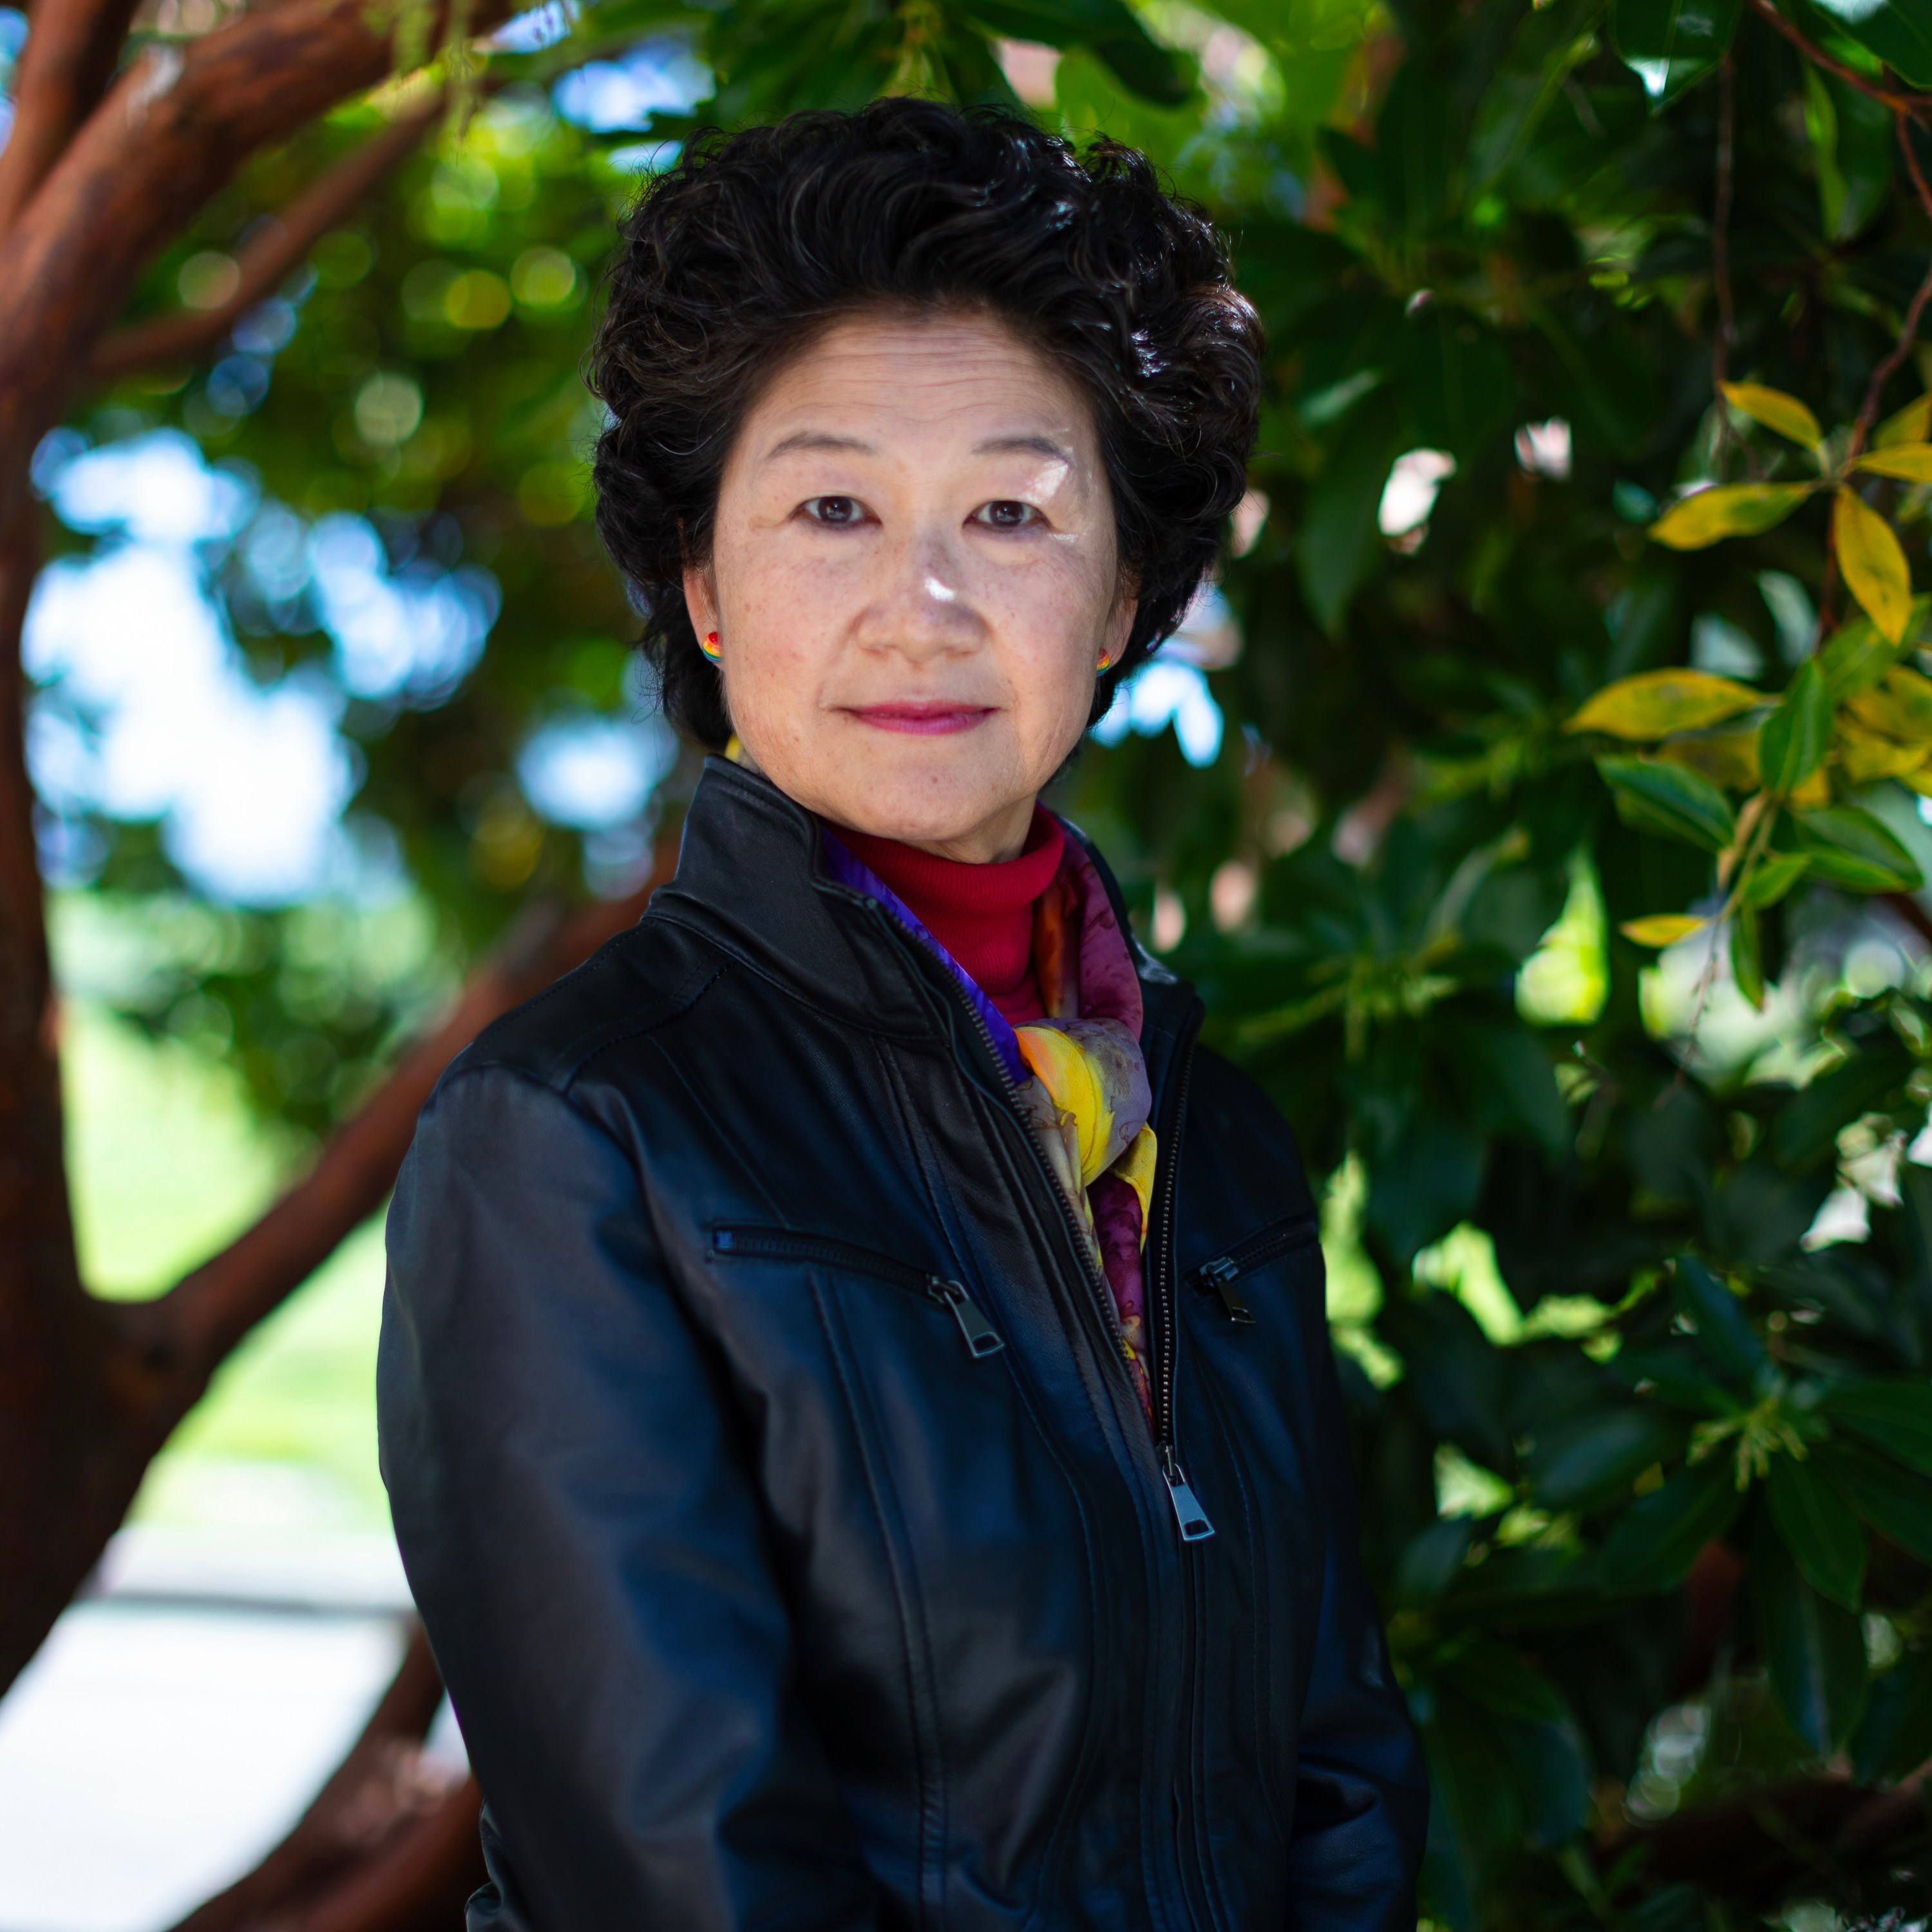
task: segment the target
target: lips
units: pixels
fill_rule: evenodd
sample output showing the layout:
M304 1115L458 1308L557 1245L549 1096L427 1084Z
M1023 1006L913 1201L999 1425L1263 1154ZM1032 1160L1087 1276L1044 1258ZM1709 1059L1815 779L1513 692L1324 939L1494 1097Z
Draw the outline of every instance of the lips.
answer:
M874 728L908 735L945 735L970 730L994 714L994 707L938 700L845 707L851 717Z

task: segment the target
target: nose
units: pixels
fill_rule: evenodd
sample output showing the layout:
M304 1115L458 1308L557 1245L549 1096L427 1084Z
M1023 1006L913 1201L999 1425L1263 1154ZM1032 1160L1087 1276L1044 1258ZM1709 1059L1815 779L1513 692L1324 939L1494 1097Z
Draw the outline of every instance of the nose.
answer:
M907 528L896 541L882 544L876 554L878 575L860 621L858 640L866 650L892 654L915 664L972 652L984 643L986 626L975 605L966 580L965 560L947 532L929 524Z

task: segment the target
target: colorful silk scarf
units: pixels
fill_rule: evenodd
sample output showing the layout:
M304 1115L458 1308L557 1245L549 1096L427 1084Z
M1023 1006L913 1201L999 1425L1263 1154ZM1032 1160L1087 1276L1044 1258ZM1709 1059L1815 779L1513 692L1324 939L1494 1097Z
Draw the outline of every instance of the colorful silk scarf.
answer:
M1152 1414L1147 1369L1143 1256L1156 1161L1149 1086L1140 1042L1143 1003L1130 950L1095 868L1070 836L1057 874L1034 908L1032 964L1046 1018L1014 1028L903 901L828 830L824 841L830 870L842 882L875 898L949 967L975 1006L1016 1090L1022 1112L1070 1204L1111 1294L1120 1346L1146 1413Z

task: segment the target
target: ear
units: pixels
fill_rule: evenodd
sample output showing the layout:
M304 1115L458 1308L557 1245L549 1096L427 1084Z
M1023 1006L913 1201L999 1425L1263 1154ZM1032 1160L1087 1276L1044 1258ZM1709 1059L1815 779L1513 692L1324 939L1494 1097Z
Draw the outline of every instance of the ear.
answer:
M682 576L688 614L697 635L700 638L720 628L715 582L710 567L686 566Z
M1112 664L1117 664L1124 653L1138 609L1138 574L1123 572L1102 636L1102 650Z

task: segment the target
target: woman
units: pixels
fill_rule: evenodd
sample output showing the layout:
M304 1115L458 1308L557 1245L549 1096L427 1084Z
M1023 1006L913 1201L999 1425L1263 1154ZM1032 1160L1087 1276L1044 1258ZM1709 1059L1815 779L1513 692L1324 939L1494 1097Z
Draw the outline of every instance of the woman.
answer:
M596 458L601 530L636 595L670 716L714 747L686 823L679 872L638 926L462 1055L425 1112L392 1209L380 1388L384 1466L406 1564L485 1793L490 1871L470 1924L574 1932L908 1927L1408 1930L1424 1809L1417 1751L1363 1579L1311 1203L1288 1132L1252 1085L1194 1042L1201 1008L1191 990L1136 948L1100 857L1036 800L1115 686L1179 621L1241 490L1258 390L1258 331L1205 221L1162 195L1140 158L1104 143L1083 158L1021 122L899 100L700 144L646 192L629 223L592 372L611 415Z

